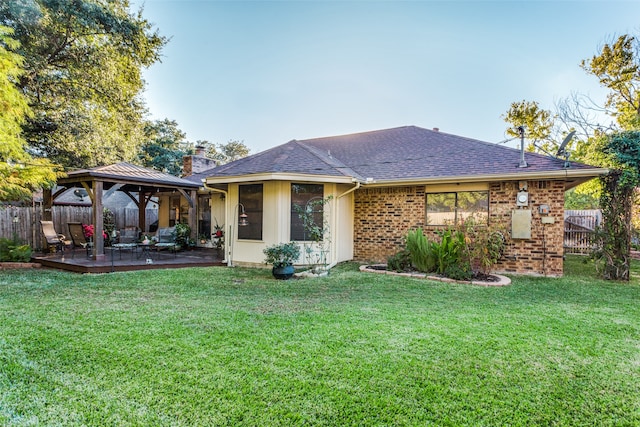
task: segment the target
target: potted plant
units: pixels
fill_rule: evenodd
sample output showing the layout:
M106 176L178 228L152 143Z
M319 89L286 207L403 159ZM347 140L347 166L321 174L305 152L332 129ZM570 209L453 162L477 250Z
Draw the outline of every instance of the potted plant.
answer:
M265 259L265 263L273 265L272 273L275 278L281 280L286 280L292 277L294 273L293 263L300 257L300 248L296 242L291 242L287 243L281 243L267 247L263 251L266 257Z
M214 247L219 250L224 246L224 234L223 227L224 229L224 224L220 225L218 224L217 220L214 216L215 220L215 224L213 234L212 242Z
M184 249L188 249L190 246L190 240L191 229L189 225L183 223L179 223L175 225L174 234L175 232L175 243L179 246Z
M224 234L223 232L224 224L220 225L218 224L217 220L218 219L214 217L215 223L213 235L217 238L222 238Z

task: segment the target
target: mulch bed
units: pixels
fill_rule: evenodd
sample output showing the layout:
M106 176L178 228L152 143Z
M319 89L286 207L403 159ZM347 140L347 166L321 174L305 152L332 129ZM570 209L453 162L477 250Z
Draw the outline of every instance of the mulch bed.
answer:
M410 270L399 272L397 271L387 270L387 264L373 264L361 266L361 271L366 271L378 273L418 277L422 277L434 280L462 283L470 283L487 286L502 286L510 284L511 280L508 278L503 276L490 274L475 274L470 281L460 281L452 279L439 275L430 274L430 275L414 270Z

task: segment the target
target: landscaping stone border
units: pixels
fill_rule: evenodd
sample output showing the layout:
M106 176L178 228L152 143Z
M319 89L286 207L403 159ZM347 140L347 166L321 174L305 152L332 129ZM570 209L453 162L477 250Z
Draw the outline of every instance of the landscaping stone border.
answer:
M478 281L475 280L471 281L461 281L439 276L428 275L425 273L400 273L394 271L375 269L369 267L386 267L386 264L374 264L372 265L362 265L359 269L363 272L383 274L392 275L425 279L451 283L471 284L475 285L488 287L493 286L506 286L511 284L511 279L505 276L494 274L490 274L496 277L500 280L494 282Z
M37 268L41 268L43 266L39 263L29 262L0 262L0 270L15 269Z

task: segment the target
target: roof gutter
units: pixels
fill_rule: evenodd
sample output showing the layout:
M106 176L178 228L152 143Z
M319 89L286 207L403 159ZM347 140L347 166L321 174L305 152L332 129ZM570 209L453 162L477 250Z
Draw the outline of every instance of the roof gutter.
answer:
M338 209L338 200L343 197L355 191L361 187L360 181L355 181L355 185L351 188L340 194L336 198L336 203L333 204L333 216L335 219L335 225L336 229L339 229L338 224L339 220ZM337 259L337 241L334 239L332 242L332 252L334 259L326 268L327 271L336 266L338 262Z
M368 187L379 187L397 185L417 185L432 184L463 183L497 181L512 181L529 179L536 180L550 179L555 180L583 179L585 181L600 176L605 175L610 171L606 168L595 168L591 169L566 169L552 172L548 171L533 172L527 173L522 171L509 174L491 174L467 176L434 177L432 178L413 178L401 180L368 180L364 184Z

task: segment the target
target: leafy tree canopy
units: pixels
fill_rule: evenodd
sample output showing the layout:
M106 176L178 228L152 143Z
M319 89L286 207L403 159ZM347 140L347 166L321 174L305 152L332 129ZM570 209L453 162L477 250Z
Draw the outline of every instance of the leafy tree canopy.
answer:
M193 144L186 141L186 135L178 127L178 123L174 120L165 119L152 122L147 122L145 129L145 140L141 148L139 157L143 165L163 172L177 176L181 176L182 172L182 156L193 153Z
M33 152L65 165L76 167L87 167L135 158L139 146L144 139L143 118L145 108L140 95L144 85L140 70L159 60L160 50L167 40L157 34L139 12L135 14L129 12L129 0L21 0L0 3L0 23L13 28L21 45L17 52L24 57L24 72L18 83L34 113L24 125L24 135Z
M536 151L536 143L543 144L547 146L552 143L551 136L555 125L554 121L555 117L550 111L542 109L537 102L524 100L519 102L513 102L509 110L502 117L510 126L506 129L506 134L511 137L515 138L520 136L519 127L524 127L529 144L527 148L530 151Z
M586 72L597 77L601 85L609 90L605 106L609 114L615 118L619 126L624 130L636 129L640 127L640 44L635 37L628 35L621 35L613 42L604 45L599 55L594 55L591 59L582 61L581 66Z
M46 159L33 159L26 151L26 143L21 136L21 125L31 113L26 100L15 84L22 74L22 57L12 51L18 47L18 42L11 37L13 30L7 27L0 26L0 142L0 197L0 201L14 201L30 199L33 191L43 186L49 187L53 185L58 175L57 168Z
M235 140L231 140L224 144L212 144L205 141L198 141L196 145L201 145L205 147L207 157L216 160L217 165L225 164L239 159L248 156L250 152L249 148L245 145L243 141Z

